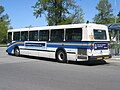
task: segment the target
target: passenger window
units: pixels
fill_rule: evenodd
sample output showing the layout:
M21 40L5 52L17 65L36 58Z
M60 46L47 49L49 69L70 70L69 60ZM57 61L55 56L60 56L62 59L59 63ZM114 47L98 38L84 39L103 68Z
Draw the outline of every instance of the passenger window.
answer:
M51 30L51 39L50 40L54 42L62 42L64 39L64 29L60 29L56 30Z
M13 37L14 42L15 41L19 41L20 39L20 32L14 32Z
M8 32L8 42L9 44L12 40L12 32Z
M27 41L28 39L28 31L25 31L21 32L21 41Z
M49 41L49 30L40 30L39 33L39 41Z
M29 41L38 41L38 31L29 31Z
M82 39L82 28L73 28L69 29L66 29L66 41L81 41Z

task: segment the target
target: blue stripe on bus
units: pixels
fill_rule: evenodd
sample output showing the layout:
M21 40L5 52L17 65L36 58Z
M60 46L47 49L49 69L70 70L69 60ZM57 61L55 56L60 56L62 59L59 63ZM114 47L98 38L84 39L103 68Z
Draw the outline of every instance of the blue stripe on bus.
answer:
M12 42L14 43L10 43L7 47L8 47L6 51L11 54L13 49L18 46L24 46L24 43L23 45L24 42Z
M65 46L61 45L47 45L47 47L60 48L58 47L69 48L75 49L76 48L87 49L91 49L91 46L85 46L79 45L81 46L75 45L63 45Z
M93 42L88 41L86 42L76 42L66 43L60 44L62 43L54 43L56 44L52 43L48 43L47 46L47 47L51 47L58 48L58 47L69 48L75 49L76 48L87 49L91 49L91 44L93 44Z
M103 42L95 42L91 41L93 42L89 41L85 41L81 42L67 42L63 43L65 42L61 43L52 43L48 42L47 45L48 49L49 47L53 48L57 48L61 47L66 48L77 49L75 48L88 49L93 49L95 48L91 46L92 44L99 43L103 43ZM9 53L11 53L13 49L17 46L24 46L24 42L13 42L12 44L11 42L6 51ZM26 46L29 47L27 48L32 47L35 49L38 49L39 46L42 46L38 44L41 42L37 43L29 42L28 44L30 44ZM104 43L108 43L109 42L105 42ZM37 48L34 48L36 47L37 45ZM43 44L45 43L41 43ZM26 44L27 44L27 43L26 42ZM31 45L31 46L30 47L30 45ZM43 46L44 46L45 45L43 45Z

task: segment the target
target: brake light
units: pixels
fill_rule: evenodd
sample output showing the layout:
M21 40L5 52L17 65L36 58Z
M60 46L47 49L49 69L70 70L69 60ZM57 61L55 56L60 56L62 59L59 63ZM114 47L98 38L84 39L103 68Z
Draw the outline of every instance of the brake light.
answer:
M90 40L94 40L94 36L93 35L89 35Z
M94 44L93 43L90 45L92 51L93 48L94 50Z

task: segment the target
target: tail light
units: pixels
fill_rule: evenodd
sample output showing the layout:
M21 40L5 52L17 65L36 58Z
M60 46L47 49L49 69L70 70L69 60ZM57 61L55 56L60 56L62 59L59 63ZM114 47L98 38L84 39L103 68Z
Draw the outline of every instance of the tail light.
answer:
M90 46L91 50L94 49L94 44L93 42Z

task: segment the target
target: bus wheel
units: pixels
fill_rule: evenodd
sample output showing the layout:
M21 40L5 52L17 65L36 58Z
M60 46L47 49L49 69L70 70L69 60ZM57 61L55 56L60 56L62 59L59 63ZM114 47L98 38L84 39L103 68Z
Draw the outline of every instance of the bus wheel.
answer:
M18 47L17 46L14 50L14 55L16 56L20 56L20 51Z
M58 61L62 63L66 63L67 62L67 58L66 54L63 50L59 50L57 53L57 57L56 57Z

